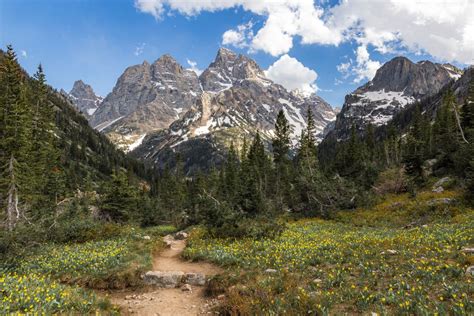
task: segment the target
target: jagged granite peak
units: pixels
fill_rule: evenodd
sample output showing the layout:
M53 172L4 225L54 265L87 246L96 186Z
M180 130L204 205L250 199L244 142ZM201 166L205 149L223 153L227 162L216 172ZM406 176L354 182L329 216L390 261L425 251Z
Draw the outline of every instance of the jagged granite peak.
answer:
M107 133L113 141L125 150L131 150L141 142L147 133L168 127L174 121L179 118L195 103L196 99L201 93L201 89L197 75L193 71L185 69L170 55L165 54L151 64L145 61L141 64L128 67L119 78L112 92L105 98L101 107L93 116L90 121L91 125L100 131Z
M160 166L168 162L167 154L179 152L190 168L208 168L222 158L231 141L235 141L236 145L245 138L251 139L258 129L266 141L270 143L278 111L283 110L292 126L292 140L295 144L306 125L306 113L308 106L313 111L319 138L326 125L335 120L335 114L330 105L316 95L305 95L296 91L289 92L284 87L269 80L255 61L246 56L221 48L217 53L215 59L198 79L194 71L185 69L170 55L163 55L151 64L146 62L127 68L118 80L116 85L91 120L91 124L97 129L107 134L113 142L142 159Z
M334 125L334 133L338 139L346 139L349 135L353 124L362 132L369 123L378 126L383 125L392 119L394 115L410 104L435 94L451 80L457 80L463 72L452 65L434 63L430 61L422 61L414 63L405 57L395 57L378 69L373 79L346 96L344 104Z
M319 138L321 139L326 125L335 120L335 113L330 105L321 98L315 94L305 95L296 91L289 92L283 86L274 83L265 77L256 63L247 57L234 54L228 50L220 50L215 60L207 70L209 80L217 80L218 84L205 86L218 88L205 91L198 97L194 106L180 119L174 122L170 127L147 136L141 145L131 153L135 156L153 164L159 168L173 164L173 158L178 153L185 165L186 170L191 173L199 169L209 169L221 162L230 143L240 147L244 138L251 139L258 130L269 147L274 131L274 126L278 112L283 109L292 127L291 140L295 146L306 124L307 109L312 108ZM222 78L228 78L228 87L222 88ZM236 68L240 68L236 74L244 74L241 76L233 74ZM221 77L217 76L210 76L221 73ZM204 85L201 75L201 83Z
M87 117L91 116L97 109L101 103L103 99L101 96L96 95L92 87L81 80L75 81L71 90L67 95L78 110L84 114Z
M224 48L220 48L214 61L209 66L200 76L199 78L204 91L219 92L229 88L237 82L244 80L258 80L270 83L262 70L255 61L243 55L239 55L228 49Z
M449 81L452 76L445 65L432 63L431 61L422 61L414 63L405 57L395 57L378 69L374 78L366 85L357 90L364 91L379 91L381 90L399 92L404 92L404 95L411 96L417 99L420 99L437 91ZM456 69L453 65L453 70Z

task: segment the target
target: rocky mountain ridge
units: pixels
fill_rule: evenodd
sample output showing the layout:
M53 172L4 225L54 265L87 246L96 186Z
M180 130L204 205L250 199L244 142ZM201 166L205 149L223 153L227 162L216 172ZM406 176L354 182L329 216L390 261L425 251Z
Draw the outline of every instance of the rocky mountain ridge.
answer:
M354 124L358 130L363 130L369 123L375 126L381 126L390 121L396 113L398 113L408 105L435 94L450 81L459 79L463 72L450 64L438 64L427 61L422 61L414 63L405 57L395 57L378 69L373 79L346 96L344 104L338 116L332 133L339 139L344 139L348 137L351 128Z
M179 118L195 103L197 96L201 94L201 89L198 78L195 72L185 69L180 65L169 55L164 55L151 64L147 62L127 68L119 78L113 90L104 100L99 110L94 114L90 120L91 125L98 130L107 134L111 140L123 149L130 150L139 144L147 133L168 127L172 122Z
M311 109L314 115L319 138L321 139L324 128L335 119L335 112L329 104L315 94L305 96L297 91L289 92L283 86L274 83L265 77L264 73L254 61L242 55L238 55L227 49L220 49L215 60L206 71L202 73L199 79L204 90L190 110L180 119L172 123L170 127L148 135L143 142L133 153L136 157L145 159L154 163L160 167L170 163L170 158L178 154L185 162L185 167L189 170L201 168L205 169L220 162L231 142L238 146L242 143L244 138L251 139L258 130L269 145L277 115L280 110L284 111L292 127L292 142L296 144L301 132L306 126L307 108ZM196 152L200 153L198 158Z
M90 122L96 129L105 133L125 151L132 151L147 139L146 135L169 135L166 141L169 147L176 148L176 142L183 143L194 137L200 137L230 128L240 127L238 131L233 128L233 133L242 133L249 137L258 129L269 138L279 110L284 109L293 127L293 139L295 143L305 125L306 110L309 106L314 114L320 138L326 125L335 119L335 113L329 104L316 95L304 96L295 92L289 92L283 87L270 81L256 62L246 56L237 54L225 48L220 48L215 59L199 77L192 70L186 70L169 55L164 55L152 64L146 62L127 68L118 80L113 90L104 100L99 110L93 115Z
M90 118L96 111L102 102L103 98L95 93L92 87L81 80L75 81L71 90L69 93L62 91L62 94L69 98L76 108L86 116L86 118Z

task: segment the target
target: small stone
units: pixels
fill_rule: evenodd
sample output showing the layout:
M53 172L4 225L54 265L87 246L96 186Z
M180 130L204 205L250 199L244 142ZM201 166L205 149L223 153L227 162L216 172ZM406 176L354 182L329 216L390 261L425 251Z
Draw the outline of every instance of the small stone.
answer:
M192 289L191 285L187 284L184 284L181 288L182 291L192 291Z
M218 300L222 300L225 299L225 295L223 294L219 295L217 297Z
M133 296L131 295L126 295L125 298L125 300L129 300L133 299Z
M177 240L183 240L188 238L188 234L186 232L182 231L179 232L174 235L174 238Z
M444 177L442 178L436 182L433 186L433 188L435 188L439 189L439 188L443 189L444 192L444 188L443 186L447 183L451 181L451 178L449 177ZM433 191L434 193L434 190Z
M322 282L322 279L317 278L313 280L313 284L314 283L318 284Z
M183 279L183 282L191 285L202 286L206 284L206 277L204 274L198 273L186 273Z
M474 266L469 266L466 270L466 276L469 276L474 277Z
M433 199L428 201L427 204L430 206L438 205L443 204L449 205L450 204L454 204L458 201L456 199L452 198L440 198L438 199Z
M432 192L436 193L440 193L444 192L444 191L443 187L437 187L435 188L434 189L433 187Z
M152 238L149 236L144 236L143 239L145 240L149 240Z
M462 249L461 248L461 252L468 254L474 254L474 248L471 248L467 247Z
M277 273L277 270L275 269L267 269L266 268L265 273L274 274L272 273Z

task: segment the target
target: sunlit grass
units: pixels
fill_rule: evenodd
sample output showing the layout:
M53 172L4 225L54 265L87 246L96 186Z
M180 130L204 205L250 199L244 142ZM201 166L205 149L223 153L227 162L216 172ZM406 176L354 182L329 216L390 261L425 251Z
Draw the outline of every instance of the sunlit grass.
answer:
M250 240L201 239L202 232L192 239L186 253L189 258L208 260L231 267L229 271L241 268L248 273L228 293L229 298L226 307L235 312L250 313L264 312L270 314L305 313L309 311L323 313L361 313L375 312L383 314L472 314L474 310L473 299L474 290L472 277L464 275L466 268L474 263L473 257L460 250L474 245L474 210L445 207L448 213L443 220L435 220L409 228L402 228L409 220L425 218L424 210L414 217L415 207L433 198L431 194L424 194L416 201L405 196L382 202L373 212L390 216L391 205L395 202L401 214L393 220L375 221L367 209L339 215L345 221L303 220L290 224L280 237L274 239ZM277 273L265 273L265 269L276 269ZM443 209L428 208L433 212L443 212ZM368 218L372 219L370 225L362 225ZM445 197L455 198L450 192ZM351 218L356 222L358 226L351 224ZM440 218L438 213L432 219Z

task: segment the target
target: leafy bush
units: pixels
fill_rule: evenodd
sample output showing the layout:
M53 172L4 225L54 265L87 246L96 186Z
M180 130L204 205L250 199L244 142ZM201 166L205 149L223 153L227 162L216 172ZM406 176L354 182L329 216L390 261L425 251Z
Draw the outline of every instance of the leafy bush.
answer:
M406 192L407 186L407 179L403 168L392 168L384 171L379 174L378 178L375 183L373 188L376 193L381 195L386 194L397 194L401 193Z
M123 226L115 223L105 223L89 217L85 218L80 218L62 219L57 222L53 229L47 230L47 240L53 242L65 243L70 242L85 242L100 239L106 239L120 236L123 232Z

